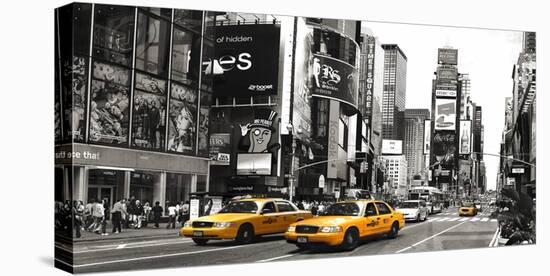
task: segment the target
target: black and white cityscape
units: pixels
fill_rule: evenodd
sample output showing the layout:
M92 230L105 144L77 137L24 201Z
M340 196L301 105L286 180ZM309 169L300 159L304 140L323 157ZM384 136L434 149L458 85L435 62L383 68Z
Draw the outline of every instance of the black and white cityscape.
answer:
M55 10L55 266L76 273L282 261L479 248L536 244L536 33L528 32L448 27L291 16L82 3L73 3Z

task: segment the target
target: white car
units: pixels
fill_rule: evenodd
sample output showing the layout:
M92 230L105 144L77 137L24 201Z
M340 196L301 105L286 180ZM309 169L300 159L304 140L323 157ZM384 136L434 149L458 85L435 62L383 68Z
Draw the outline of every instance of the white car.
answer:
M397 209L403 213L406 221L425 221L429 214L429 210L424 200L407 200L400 203Z
M440 203L437 203L427 202L427 206L429 214L433 214L442 212L442 207Z

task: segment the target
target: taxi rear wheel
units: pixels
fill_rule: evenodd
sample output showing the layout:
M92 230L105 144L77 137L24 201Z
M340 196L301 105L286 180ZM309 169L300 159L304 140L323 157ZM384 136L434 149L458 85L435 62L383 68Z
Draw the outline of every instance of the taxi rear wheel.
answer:
M251 243L254 239L254 230L252 226L248 224L243 224L245 225L241 225L238 231L236 239L237 242L242 244L246 244Z
M353 228L351 228L346 231L342 244L342 248L345 250L351 250L357 247L359 243L359 235L357 229Z
M394 222L391 227L390 231L387 236L389 237L387 238L393 239L397 237L399 229L399 226L397 222Z
M206 244L208 241L208 239L196 239L194 238L192 239L194 243L201 246Z

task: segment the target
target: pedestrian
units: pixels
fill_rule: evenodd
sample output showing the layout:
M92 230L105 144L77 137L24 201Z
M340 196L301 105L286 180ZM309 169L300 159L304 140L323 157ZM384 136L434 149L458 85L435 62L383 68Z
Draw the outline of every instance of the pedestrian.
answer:
M171 203L169 204L168 210L169 220L166 228L169 229L170 227L173 229L175 229L175 223L177 212L177 210L175 206Z
M150 205L149 201L145 201L143 208L144 210L144 220L143 218L142 225L143 227L147 227L149 220L150 222L151 209L152 209Z
M103 206L103 200L100 204L100 202L95 202L97 203L93 206L93 210L92 214L94 218L94 223L95 227L92 230L93 232L98 234L102 234L101 230L103 229L104 225L104 212L105 210Z
M83 213L81 210L82 210L80 207L81 205L79 201L75 200L73 203L73 207L72 210L74 218L73 222L74 224L75 234L76 238L80 238L81 236L81 232Z
M303 205L302 201L299 201L297 206L300 210L304 210L304 203Z
M142 205L141 204L140 200L136 200L135 203L134 211L136 219L134 226L134 229L140 229L141 227L143 217L144 213L144 209Z
M106 236L109 234L106 231L107 221L109 218L110 210L109 212L108 199L106 198L105 197L102 201L103 219L102 217L101 226L101 235Z
M97 215L96 211L98 203L95 199L91 199L92 205L90 209L91 211L90 215L92 219L92 223L86 228L87 231L92 232L98 227L100 221L99 220L99 216L95 216Z
M131 223L134 229L137 223L137 218L136 201L135 196L131 196L129 202L127 210L129 216L128 226L129 228Z
M122 206L123 210L122 215L121 213L122 219L122 224L126 230L127 229L129 228L129 219L128 208L128 204L129 204L127 199L125 198L124 198Z
M183 209L182 211L183 205L183 201L180 201L180 202L176 204L176 215L177 221L178 223L182 223L183 217Z
M86 205L84 209L83 217L84 219L84 228L86 229L93 223L92 210L91 210L94 203L94 199L90 199Z
M317 215L318 211L317 203L312 203L311 210L312 215L315 216Z
M121 199L115 203L112 210L111 209L113 228L112 233L118 233L122 232L121 225L121 221L124 211L125 213L123 206L125 203L125 199Z
M156 200L155 205L152 209L154 226L157 228L159 228L159 222L163 212L163 208L160 206L160 202Z
M189 220L190 215L189 211L190 207L189 204L189 200L186 200L182 208L183 216L182 227L184 223Z

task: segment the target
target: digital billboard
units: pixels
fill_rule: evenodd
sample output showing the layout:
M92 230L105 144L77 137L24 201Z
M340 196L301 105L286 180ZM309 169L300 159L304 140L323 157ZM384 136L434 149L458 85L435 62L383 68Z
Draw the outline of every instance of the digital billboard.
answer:
M326 98L334 99L348 104L357 107L358 87L358 69L347 63L334 58L318 54L314 54L313 61L312 75L313 79L313 95Z
M460 139L459 154L469 154L471 151L472 146L471 139L471 120L464 120L460 122Z
M435 118L435 123L434 130L455 130L456 126L456 101L453 99L436 99Z
M444 49L440 48L439 50L438 48L438 64L453 65L457 65L458 54L458 50L456 49Z
M382 142L382 154L394 154L398 155L402 154L402 140L392 140L384 139Z
M431 163L434 164L438 163L445 168L450 168L454 166L455 154L456 151L455 136L454 132L435 132L434 134L432 146L431 151L431 155L435 158L433 158Z
M271 153L238 153L237 156L237 175L271 175L272 155Z
M424 134L423 153L425 154L429 154L430 152L430 148L431 130L431 120L425 120L424 123Z
M251 24L249 25L228 25L216 26L215 48L214 57L203 61L203 70L206 75L212 74L214 78L214 86L215 96L238 96L271 95L277 94L277 90L279 66L280 24Z

